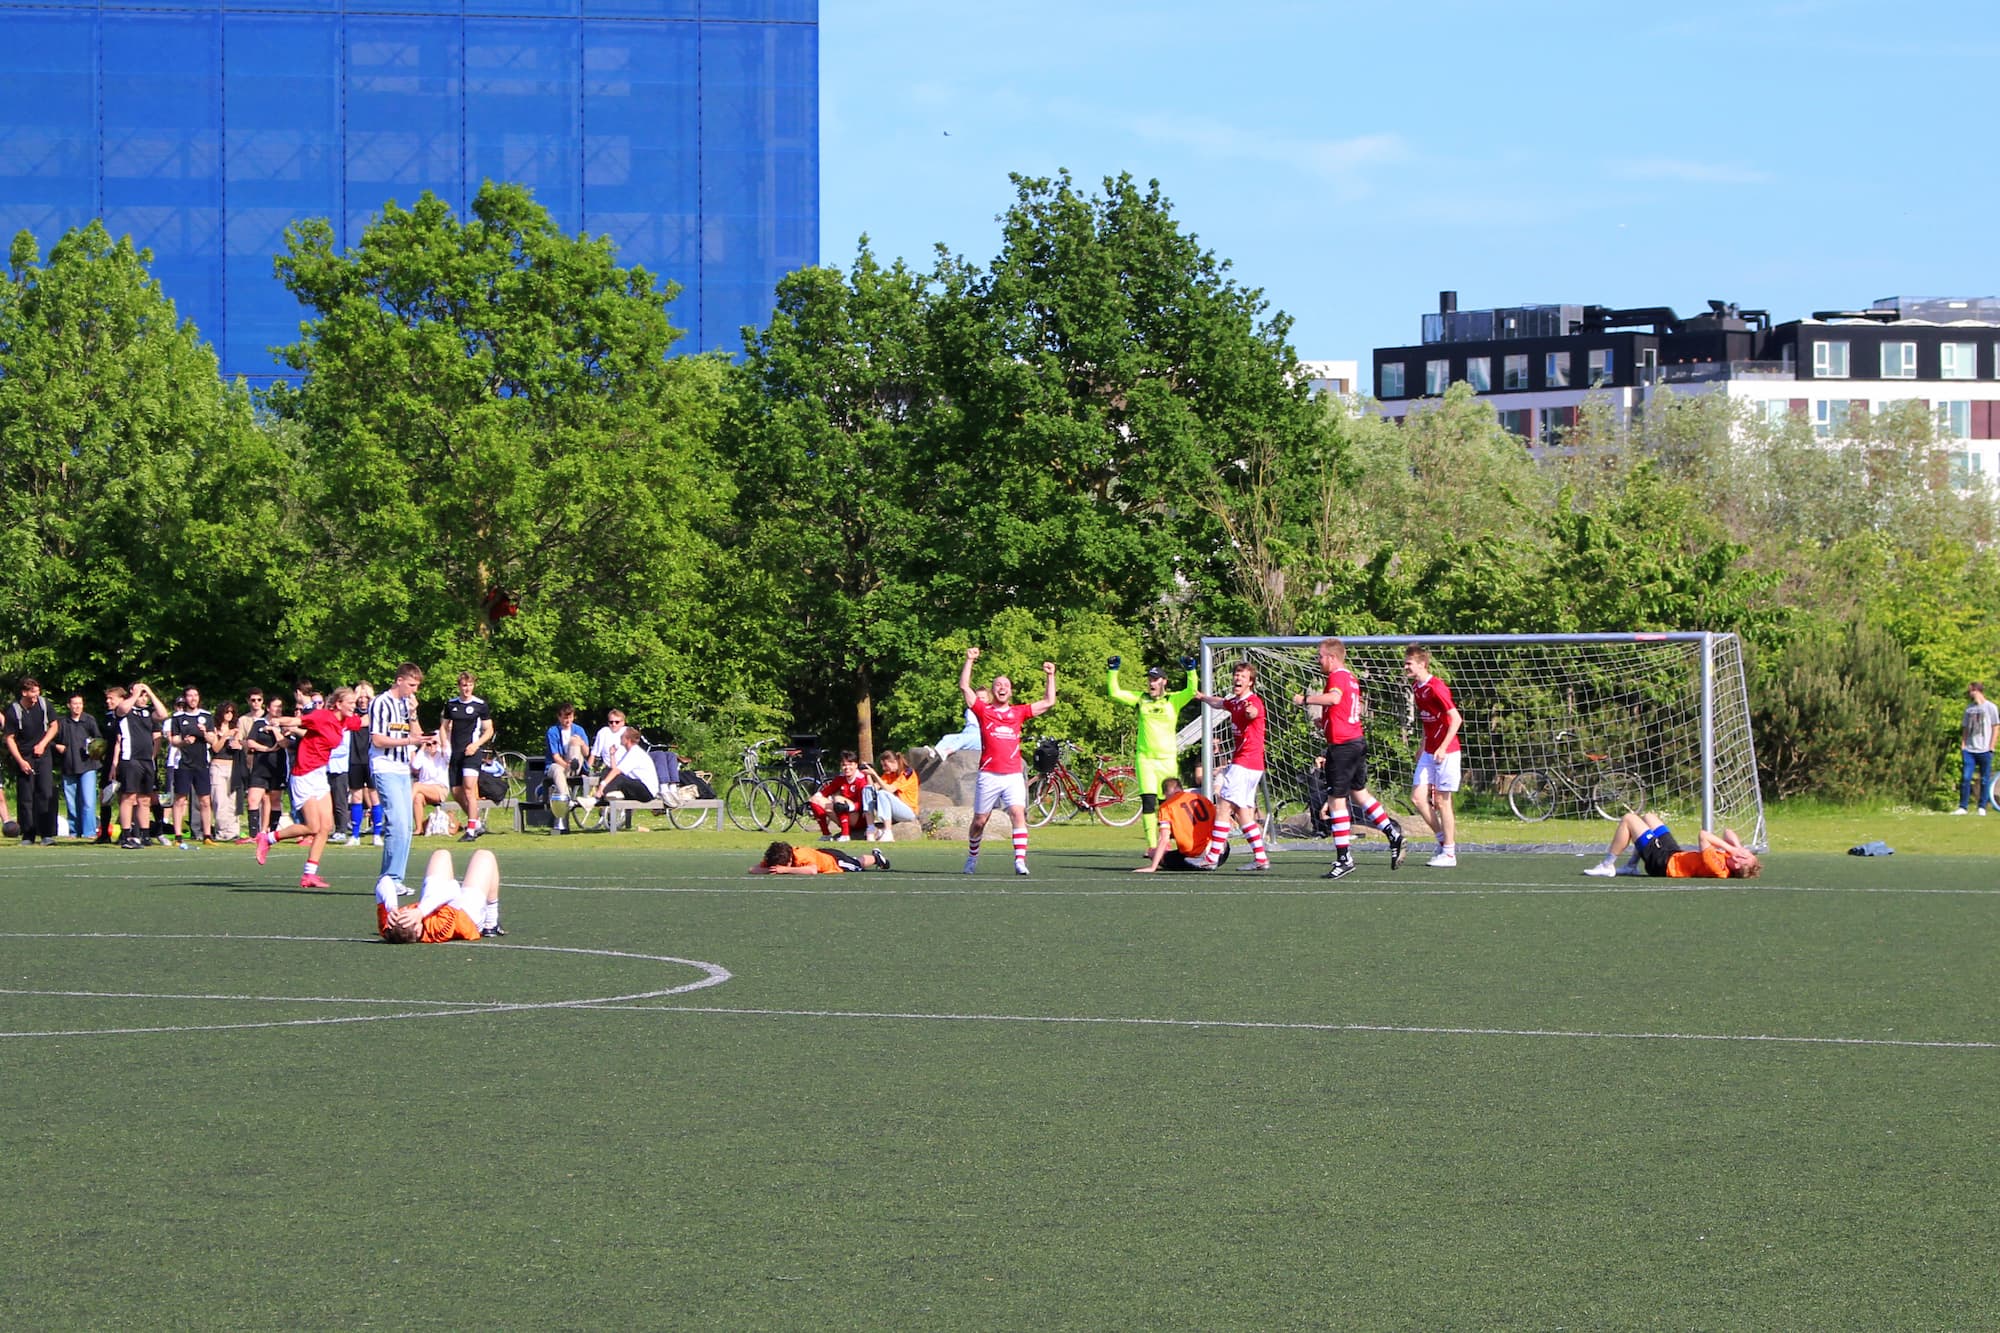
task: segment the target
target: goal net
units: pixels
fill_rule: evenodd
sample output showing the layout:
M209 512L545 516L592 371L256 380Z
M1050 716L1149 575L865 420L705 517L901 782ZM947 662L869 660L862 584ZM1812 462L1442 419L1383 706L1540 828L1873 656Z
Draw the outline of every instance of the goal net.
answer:
M1454 801L1461 848L1561 851L1602 850L1624 810L1659 810L1691 846L1696 829L1734 827L1759 851L1767 846L1740 642L1732 634L1674 633L1546 636L1355 637L1342 640L1366 704L1369 788L1406 827L1416 853L1430 836L1411 811L1410 786L1421 735L1403 662L1405 648L1421 641L1462 716L1462 788ZM1280 844L1303 846L1326 834L1315 765L1325 746L1316 711L1293 704L1294 695L1323 689L1316 638L1210 638L1203 641L1201 663L1205 691L1227 692L1230 663L1245 659L1257 668L1257 691L1267 704L1267 768L1259 803ZM1235 741L1225 715L1208 709L1204 723L1204 772L1213 775L1227 762ZM1356 820L1356 839L1372 835Z

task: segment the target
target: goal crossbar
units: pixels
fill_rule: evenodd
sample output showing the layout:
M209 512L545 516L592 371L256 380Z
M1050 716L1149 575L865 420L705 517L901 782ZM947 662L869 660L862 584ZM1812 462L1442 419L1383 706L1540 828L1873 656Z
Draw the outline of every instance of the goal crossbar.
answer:
M1404 650L1416 644L1431 652L1433 670L1449 685L1462 716L1462 788L1456 800L1461 846L1517 850L1602 850L1625 809L1658 810L1689 836L1698 828L1736 827L1758 851L1768 847L1740 640L1729 633L1665 632L1554 635L1340 636L1364 696L1370 790L1409 825L1409 786L1421 735L1403 665ZM1227 664L1245 659L1258 669L1257 690L1267 704L1267 768L1260 803L1288 845L1324 833L1324 821L1310 818L1311 770L1324 745L1316 711L1293 704L1294 695L1323 688L1316 636L1203 638L1199 665L1205 693L1227 692ZM1200 724L1204 774L1215 775L1234 747L1226 716L1205 709Z

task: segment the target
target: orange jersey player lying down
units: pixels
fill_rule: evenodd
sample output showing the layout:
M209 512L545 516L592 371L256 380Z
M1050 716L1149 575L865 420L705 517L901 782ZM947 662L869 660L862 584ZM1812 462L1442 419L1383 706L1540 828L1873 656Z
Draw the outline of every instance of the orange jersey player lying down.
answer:
M774 841L767 850L762 860L750 868L750 873L806 875L852 873L868 870L890 870L888 857L879 851L867 851L856 857L844 851L831 851Z
M505 935L499 920L500 879L496 860L490 851L476 850L469 859L463 882L454 877L451 853L442 849L433 853L427 865L421 896L415 906L397 907L397 884L386 877L377 884L378 931L388 943L442 943L457 940L473 941Z
M1704 829L1699 832L1697 850L1682 850L1660 813L1626 813L1602 861L1584 870L1585 875L1607 877L1622 874L1678 878L1756 878L1761 872L1761 862L1732 829L1726 829L1719 835ZM1634 856L1622 873L1617 865L1617 857L1630 845Z

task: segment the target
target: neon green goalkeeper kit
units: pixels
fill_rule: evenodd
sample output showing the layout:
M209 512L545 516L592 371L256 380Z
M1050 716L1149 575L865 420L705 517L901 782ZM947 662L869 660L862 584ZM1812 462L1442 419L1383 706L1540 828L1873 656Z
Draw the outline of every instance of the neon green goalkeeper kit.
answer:
M1156 699L1147 694L1121 689L1118 668L1108 668L1107 685L1109 696L1113 702L1134 708L1136 724L1135 769L1144 808L1142 825L1148 849L1155 844L1158 834L1157 806L1162 780L1178 775L1178 715L1200 689L1196 674L1190 669L1184 688Z

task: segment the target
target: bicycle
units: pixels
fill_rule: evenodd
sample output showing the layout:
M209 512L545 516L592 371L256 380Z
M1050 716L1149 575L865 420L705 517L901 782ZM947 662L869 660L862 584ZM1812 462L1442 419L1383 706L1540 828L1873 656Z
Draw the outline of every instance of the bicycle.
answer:
M1052 820L1063 797L1067 797L1072 807L1070 814L1087 811L1109 826L1122 827L1132 824L1141 814L1141 797L1134 767L1115 763L1110 756L1094 756L1089 782L1082 784L1062 759L1066 754L1083 754L1080 748L1066 740L1040 741L1035 755L1037 774L1029 789L1029 823L1038 828Z
M1628 771L1607 766L1608 756L1581 750L1576 733L1566 729L1557 733L1553 741L1569 755L1565 767L1523 771L1514 776L1508 790L1508 802L1516 817L1528 823L1548 819L1560 804L1587 807L1604 819L1615 821L1628 811L1643 811L1647 797L1643 780Z
M761 752L769 746L786 744L782 738L771 737L745 746L741 771L732 778L723 796L725 814L737 828L747 831L770 831L782 819L781 831L788 831L810 814L810 798L825 779L816 752L794 745L780 751L778 772L767 777Z

